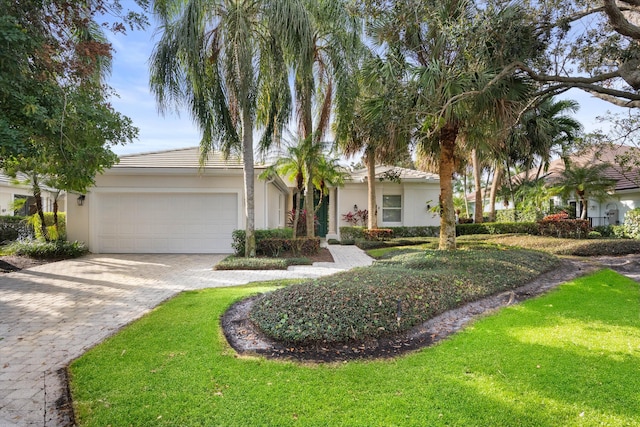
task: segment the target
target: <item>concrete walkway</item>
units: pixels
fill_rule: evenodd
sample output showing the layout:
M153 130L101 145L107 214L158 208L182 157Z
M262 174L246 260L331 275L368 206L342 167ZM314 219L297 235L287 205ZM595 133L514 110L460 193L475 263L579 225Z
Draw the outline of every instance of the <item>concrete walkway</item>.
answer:
M355 246L333 246L328 246L336 262L292 267L287 271L213 271L212 268L224 255L91 255L80 259L56 262L0 276L0 427L31 426L64 426L69 424L56 409L56 401L63 397L64 380L60 373L70 362L123 326L140 317L158 304L184 290L188 290L244 284L254 281L289 278L314 278L373 263L372 259Z

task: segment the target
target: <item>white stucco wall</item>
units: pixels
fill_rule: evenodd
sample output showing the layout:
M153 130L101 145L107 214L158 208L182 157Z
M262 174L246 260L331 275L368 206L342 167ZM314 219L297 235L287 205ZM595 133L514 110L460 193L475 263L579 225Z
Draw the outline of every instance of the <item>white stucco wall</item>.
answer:
M219 171L201 174L196 171L187 169L182 170L158 169L156 170L110 170L96 177L96 184L87 193L83 206L77 206L76 201L77 195L70 195L67 224L68 239L86 242L91 247L92 224L93 210L97 209L92 203L98 194L107 192L116 193L150 193L155 192L200 193L238 193L238 228L243 227L245 217L243 175L241 170ZM255 194L255 225L257 229L282 227L285 223L285 210L286 196L273 184L258 179L258 170L254 184ZM180 214L179 206L176 206L176 215Z
M438 204L439 187L438 183L412 182L406 182L396 183L384 181L385 182L376 182L376 201L378 209L378 227L403 226L439 226L439 215L427 210L427 203L432 207ZM366 181L362 183L349 183L340 188L336 189L337 195L337 201L335 212L336 233L339 232L339 227L351 225L342 219L343 215L349 212L354 212L354 205L358 205L358 209L367 209L368 201ZM402 204L402 221L398 223L384 223L383 218L383 199L384 195L400 195Z

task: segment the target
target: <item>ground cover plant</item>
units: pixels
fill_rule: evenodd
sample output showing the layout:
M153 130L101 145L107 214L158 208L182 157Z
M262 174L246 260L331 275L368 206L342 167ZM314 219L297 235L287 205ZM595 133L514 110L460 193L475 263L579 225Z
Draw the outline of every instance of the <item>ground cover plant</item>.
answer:
M225 258L213 267L216 270L285 270L292 265L311 265L312 261L308 258L303 257L283 258L271 258L261 257L251 258L235 256L232 255Z
M591 276L575 280L540 298L512 306L479 321L439 345L391 360L315 365L237 356L227 345L220 330L219 318L230 304L249 295L274 288L258 285L187 292L164 304L73 362L69 370L77 425L85 427L113 425L162 426L247 425L422 426L426 425L561 426L640 425L640 325L638 284L609 270Z
M622 255L640 253L640 240L630 239L571 239L515 234L513 235L479 236L468 236L471 237L479 237L486 242L505 245L513 247L518 247L538 250L557 255L593 256L604 255Z
M404 253L376 262L372 267L356 269L281 289L263 296L255 302L250 314L251 320L267 335L277 340L299 344L332 343L382 337L404 331L444 311L498 292L516 287L557 265L557 258L540 252L517 249L504 250L494 245L472 250L446 251L430 250L413 253Z

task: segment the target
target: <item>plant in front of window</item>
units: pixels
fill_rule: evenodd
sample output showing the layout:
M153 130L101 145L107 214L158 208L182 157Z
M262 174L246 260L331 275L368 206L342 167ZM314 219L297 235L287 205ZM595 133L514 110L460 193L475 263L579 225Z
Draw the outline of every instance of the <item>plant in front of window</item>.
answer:
M360 225L362 226L366 226L368 218L368 209L361 209L363 210L356 209L355 213L351 211L347 213L342 215L342 219L346 222L351 226L356 226Z

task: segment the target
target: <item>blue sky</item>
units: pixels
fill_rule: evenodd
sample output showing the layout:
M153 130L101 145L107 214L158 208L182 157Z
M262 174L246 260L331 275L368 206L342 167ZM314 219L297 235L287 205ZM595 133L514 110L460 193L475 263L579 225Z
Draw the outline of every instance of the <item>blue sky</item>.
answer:
M134 125L140 129L139 139L130 144L114 147L114 151L119 155L197 146L200 139L200 132L187 113L160 115L157 110L155 99L149 90L149 83L148 61L157 37L154 37L155 26L151 26L147 31L131 31L126 35L113 35L109 36L115 50L112 65L112 72L109 83L120 96L112 100L115 109L133 120ZM586 132L599 128L607 128L606 124L597 123L596 117L604 115L606 111L616 109L611 105L579 90L571 90L564 94L562 98L574 99L580 103L581 107L575 117L582 122Z

